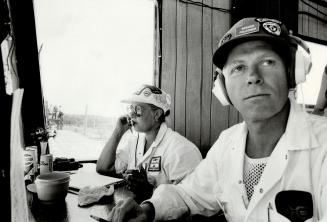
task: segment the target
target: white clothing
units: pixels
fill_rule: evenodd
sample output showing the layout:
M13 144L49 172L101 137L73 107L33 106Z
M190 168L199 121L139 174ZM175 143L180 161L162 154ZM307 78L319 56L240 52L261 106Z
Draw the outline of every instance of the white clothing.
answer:
M126 145L117 149L116 155L115 168L117 173L122 173L127 169L136 169L140 164L146 170L149 183L150 183L156 187L161 184L178 183L198 165L202 159L202 156L198 148L191 142L184 137L168 128L166 124L162 123L155 140L144 155L145 137L144 133L136 133L130 136Z
M236 125L222 132L219 138L209 151L206 157L192 173L176 186L164 185L158 187L149 201L153 203L156 212L155 220L172 219L178 217L184 213L199 214L209 216L214 214L223 209L226 219L231 222L290 221L276 211L275 198L277 193L284 190L298 190L314 193L314 213L320 221L327 221L327 118L304 113L301 108L292 102L286 129L269 158L260 180L254 191L251 201L247 204L246 192L243 181L243 172L245 148L247 133L247 128L244 122Z

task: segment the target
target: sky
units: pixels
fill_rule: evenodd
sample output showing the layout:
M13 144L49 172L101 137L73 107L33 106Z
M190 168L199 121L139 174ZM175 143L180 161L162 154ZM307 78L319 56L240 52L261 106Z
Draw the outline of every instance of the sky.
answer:
M153 83L153 70L154 4L151 0L58 0L34 0L34 6L42 85L44 97L50 104L60 106L65 113L84 114L86 109L89 114L115 117L124 114L126 105L119 102L137 89L142 83Z

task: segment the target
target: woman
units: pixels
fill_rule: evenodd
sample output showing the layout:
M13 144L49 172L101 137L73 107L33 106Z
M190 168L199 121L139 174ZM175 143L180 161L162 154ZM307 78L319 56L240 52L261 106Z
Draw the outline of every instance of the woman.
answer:
M128 187L141 199L147 198L151 195L154 188L161 184L175 184L179 182L189 173L195 168L202 158L201 154L196 146L184 137L168 128L165 122L165 118L170 114L170 96L159 88L149 85L143 85L140 90L136 91L131 97L122 101L129 104L127 107L128 115L120 117L117 122L116 126L109 140L103 149L97 163L97 172L104 175L116 176L120 174L125 174L128 183ZM128 137L126 144L120 143L124 134ZM125 133L133 128L134 133Z

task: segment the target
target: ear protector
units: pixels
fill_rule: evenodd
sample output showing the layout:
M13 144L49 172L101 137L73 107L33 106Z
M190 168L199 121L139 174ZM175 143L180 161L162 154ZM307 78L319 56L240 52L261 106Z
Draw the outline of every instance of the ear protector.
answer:
M214 84L214 88L213 86L212 92L220 102L223 106L230 105L232 104L228 96L227 91L225 85L225 79L222 73L222 70L218 68L215 71Z
M306 79L306 75L310 72L312 65L310 50L308 46L303 40L298 37L291 35L290 36L291 43L295 45L296 49L295 55L294 55L292 59L294 63L294 70L291 70L289 74L290 76L290 82L289 84L291 88L295 88L297 84L303 83Z
M289 83L289 88L295 88L297 84L303 83L306 79L306 75L310 72L312 65L310 50L306 43L301 39L295 36L290 35L290 40L292 45L295 49L291 56L291 64L295 65L289 69L287 78ZM223 106L232 105L227 92L225 85L225 79L221 69L217 68L215 71L214 86L212 90L213 93L218 99Z

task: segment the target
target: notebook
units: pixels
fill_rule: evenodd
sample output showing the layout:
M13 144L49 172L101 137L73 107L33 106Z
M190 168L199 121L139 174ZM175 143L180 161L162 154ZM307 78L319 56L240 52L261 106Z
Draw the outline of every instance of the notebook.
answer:
M78 172L78 173L70 175L70 180L69 187L74 188L79 190L80 189L87 186L95 187L98 186L104 186L113 185L119 183L123 181L123 179L108 176L104 176L94 172Z

